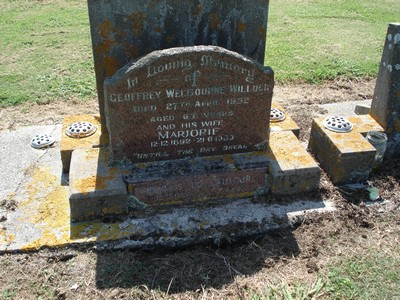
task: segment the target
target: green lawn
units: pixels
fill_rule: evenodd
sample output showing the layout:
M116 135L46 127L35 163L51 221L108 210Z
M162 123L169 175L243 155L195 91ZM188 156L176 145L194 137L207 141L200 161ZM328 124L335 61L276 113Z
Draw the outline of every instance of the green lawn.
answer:
M274 69L277 80L281 81L292 80L305 80L311 82L318 82L322 80L335 78L339 76L352 77L376 76L378 71L388 23L400 21L399 6L398 0L364 0L360 1L350 0L339 0L335 1L321 0L271 0L270 5L269 22L267 40L267 47L265 63Z
M0 0L0 108L30 101L41 103L57 100L67 101L73 99L86 100L95 97L96 93L86 1L82 0L60 1ZM277 81L305 80L311 82L315 82L340 76L351 77L376 76L388 22L398 21L398 0L365 0L361 1L349 0L330 1L326 0L272 0L270 6L266 59L265 63L274 68Z
M87 8L85 1L22 1L0 0L0 107L13 105L27 101L35 101L43 103L58 99L67 100L78 97L85 99L95 96L95 85Z

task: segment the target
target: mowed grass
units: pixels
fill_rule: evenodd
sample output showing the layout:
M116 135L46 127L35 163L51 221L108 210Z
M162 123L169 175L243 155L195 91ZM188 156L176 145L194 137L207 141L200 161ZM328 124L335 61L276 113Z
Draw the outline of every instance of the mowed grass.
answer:
M95 97L96 93L90 37L90 32L86 1L82 0L59 1L0 0L0 107L6 107L29 101L44 104L54 100L85 100ZM376 76L388 22L398 21L398 0L365 0L361 1L353 0L273 0L270 4L266 58L264 63L273 67L277 81L305 80L311 82L317 82L338 77L361 77Z
M270 65L275 71L276 79L280 81L295 80L305 80L309 82L318 82L339 77L361 77L376 76L382 53L388 23L400 21L398 0L383 0L379 1L371 0L340 0L336 1L320 0L270 0L270 7L265 64Z
M35 101L42 104L54 100L87 99L95 96L95 82L90 37L90 33L86 1L44 1L0 0L0 106L3 107L17 104L28 101Z

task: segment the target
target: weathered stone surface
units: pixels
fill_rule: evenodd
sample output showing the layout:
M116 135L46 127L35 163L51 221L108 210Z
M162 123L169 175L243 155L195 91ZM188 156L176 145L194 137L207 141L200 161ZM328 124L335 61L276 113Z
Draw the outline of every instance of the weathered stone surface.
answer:
M263 64L264 59L268 9L269 0L240 0L230 1L192 0L183 1L177 0L164 1L146 0L118 0L114 1L104 0L88 0L89 14L99 101L100 113L104 117L103 110L104 105L103 84L105 78L111 76L131 60L136 59L153 51L175 47L199 45L217 45L247 56ZM102 124L105 128L105 119L102 117Z
M293 195L306 192L314 191L318 189L319 185L321 171L316 162L306 150L300 142L293 131L288 130L271 132L269 148L267 154L269 158L269 163L267 179L267 185L270 189L271 193L276 196Z
M353 131L345 133L339 133L328 130L322 125L324 118L318 118L313 120L310 139L308 147L314 155L322 167L328 174L334 184L345 184L366 181L372 169L372 166L375 158L376 150L363 136L369 131L383 131L383 129L370 115L348 116L348 120L353 123Z
M238 198L251 197L257 189L265 185L265 176L268 160L264 152L250 154L240 154L208 157L204 158L184 159L141 164L134 165L131 169L131 174L126 177L130 192L141 201L149 205L159 205L208 201L216 199L233 199Z
M400 23L390 23L388 29L380 67L376 85L370 114L374 117L385 130L385 131L388 136L388 143L385 157L389 158L400 157Z
M209 46L194 46L156 51L126 66L105 82L106 116L113 158L117 160L128 159L133 162L142 162L255 151L260 149L260 144L265 146L268 142L270 109L274 82L272 70L238 54L219 47Z
M357 115L364 115L369 114L371 109L371 105L365 104L358 104L355 106L354 113Z
M271 107L274 108L278 109L283 112L284 112L286 117L283 121L277 122L270 122L270 132L291 131L294 133L297 138L299 138L300 130L299 126L295 123L293 119L286 113L283 107L279 104L273 101Z
M224 199L233 199L247 197L251 197L260 191L269 192L276 196L291 195L317 190L319 185L320 169L315 161L305 149L291 130L272 132L269 146L267 151L200 158L173 160L169 161L135 164L130 169L130 175L124 177L129 186L128 190L140 201L152 206L171 204L177 204Z
M102 134L100 120L100 115L70 115L64 117L62 131L62 135L61 139L60 148L61 157L63 168L63 172L67 172L69 171L72 153L74 149L82 148L86 148L86 149L94 147L104 146L108 144L108 134ZM96 126L97 128L96 132L92 135L84 138L74 138L70 137L65 134L66 130L71 124L76 122L88 122Z
M31 149L27 144L33 135L39 132L53 132L58 142L61 136L61 125L47 126L22 127L12 131L6 130L0 131L0 137L4 144L10 143L13 147L2 147L2 157L7 157L0 166L1 173L0 184L2 195L1 199L13 199L19 202L17 209L7 212L7 220L1 223L3 231L0 235L0 255L13 251L27 251L50 247L55 248L78 245L98 248L106 247L113 249L127 247L138 247L136 248L187 246L202 242L212 243L224 237L237 241L241 238L263 234L271 230L292 225L281 220L296 221L296 215L303 215L317 208L325 212L333 210L332 202L309 201L309 197L298 196L293 203L272 204L261 201L254 202L250 199L241 199L223 202L219 205L182 205L168 209L159 210L155 213L150 209L142 214L136 213L132 216L120 216L116 218L108 218L107 223L102 220L94 220L83 222L70 222L69 186L60 185L64 180L58 146L43 151ZM95 160L93 166L98 166Z
M75 149L72 154L69 179L70 183L69 201L72 221L86 220L109 215L127 214L128 210L127 195L127 189L125 184L122 179L123 174L117 167L109 167L108 162L108 158L109 154L107 148L94 148L90 149Z

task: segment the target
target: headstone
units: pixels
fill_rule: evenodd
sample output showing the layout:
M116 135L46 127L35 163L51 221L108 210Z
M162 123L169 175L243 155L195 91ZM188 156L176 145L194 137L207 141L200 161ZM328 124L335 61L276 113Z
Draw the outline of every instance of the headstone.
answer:
M71 220L84 220L118 214L126 214L128 210L141 210L148 206L236 200L253 196L259 199L269 191L278 196L295 194L314 190L318 187L320 170L296 137L298 126L286 118L285 122L270 129L270 120L274 75L271 68L263 67L269 0L235 0L231 1L195 0L182 1L174 0L88 0L90 22L102 131L99 141L93 140L89 148L83 149L70 141L68 150L73 151L70 174ZM62 162L69 166L69 159Z
M247 56L263 65L264 59L268 8L269 0L236 0L232 1L192 0L183 1L179 0L112 0L88 0L89 13L97 86L100 114L102 118L101 122L103 130L105 129L103 83L106 77L111 76L130 61L143 56L153 51L175 47L199 45L217 45Z
M400 157L400 23L390 23L388 29L380 67L370 113L385 130L385 131L388 136L388 141L385 158L391 158Z
M114 160L127 159L133 163L235 153L250 152L265 149L268 144L270 111L274 82L272 69L261 65L237 53L216 46L193 46L156 51L122 68L112 77L105 81L105 109L110 142Z

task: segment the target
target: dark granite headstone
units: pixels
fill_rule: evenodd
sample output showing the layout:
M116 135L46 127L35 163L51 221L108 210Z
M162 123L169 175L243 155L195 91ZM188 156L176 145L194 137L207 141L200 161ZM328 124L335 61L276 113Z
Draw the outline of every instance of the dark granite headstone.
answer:
M88 0L89 13L97 86L100 114L102 118L102 128L105 129L103 83L106 77L111 76L130 61L143 56L153 51L175 47L199 45L217 45L247 56L263 65L264 59L268 8L269 0L236 0L232 1L192 0L183 1L179 0L160 1L150 0Z
M390 23L387 33L380 67L370 113L385 130L385 131L388 136L388 143L386 151L386 158L400 157L400 23Z
M219 155L257 151L267 146L269 135L269 122L272 94L274 84L273 71L237 53L216 46L193 46L156 51L122 68L112 77L107 79L104 86L105 96L106 118L112 152L115 160L127 159L133 162L140 162L175 159L190 157Z

